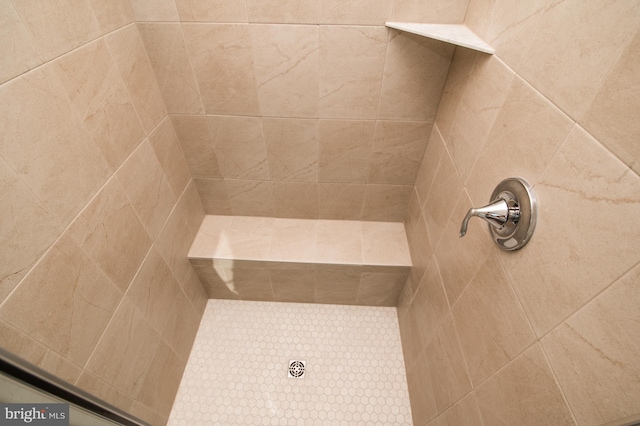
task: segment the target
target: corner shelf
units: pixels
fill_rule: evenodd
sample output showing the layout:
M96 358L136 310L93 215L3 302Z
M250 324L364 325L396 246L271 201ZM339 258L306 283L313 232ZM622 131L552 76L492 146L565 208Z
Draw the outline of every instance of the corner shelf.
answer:
M428 24L400 22L386 22L385 26L399 30L442 41L478 51L489 54L493 54L495 50L464 25L450 24Z

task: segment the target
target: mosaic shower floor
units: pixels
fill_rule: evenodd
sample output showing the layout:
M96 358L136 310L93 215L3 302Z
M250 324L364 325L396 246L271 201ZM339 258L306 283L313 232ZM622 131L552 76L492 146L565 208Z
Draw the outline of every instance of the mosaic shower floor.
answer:
M402 351L395 308L217 300L209 300L170 416L169 425L222 425L227 426L248 425L411 425L411 416ZM289 377L290 361L305 361L303 374L299 363L291 367L295 378Z

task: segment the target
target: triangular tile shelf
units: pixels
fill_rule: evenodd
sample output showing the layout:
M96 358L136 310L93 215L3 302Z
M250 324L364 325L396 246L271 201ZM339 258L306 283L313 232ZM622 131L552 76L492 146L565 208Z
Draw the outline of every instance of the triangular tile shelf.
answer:
M464 25L450 24L429 24L417 23L395 22L387 22L384 24L388 27L430 38L468 48L492 55L496 51L489 45L482 40L468 28Z

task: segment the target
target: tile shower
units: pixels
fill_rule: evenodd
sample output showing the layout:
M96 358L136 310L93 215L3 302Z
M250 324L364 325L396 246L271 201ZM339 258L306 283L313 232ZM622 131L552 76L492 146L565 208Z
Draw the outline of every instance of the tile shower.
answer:
M230 425L271 424L412 425L396 312L394 308L218 300L210 300L205 311L168 424L173 425L223 424ZM293 359L306 361L304 376L300 379L288 377L288 362Z
M186 255L205 215L253 216L283 219L404 222L413 267L396 305L413 425L560 424L599 425L635 417L639 414L638 301L640 225L632 220L640 210L638 130L640 7L636 1L541 0L515 3L502 0L248 1L174 0L67 0L55 2L1 0L0 69L0 177L1 187L0 346L153 425L166 423L203 314L244 302L210 301ZM467 208L485 204L494 185L508 176L522 176L534 185L541 202L538 227L531 243L519 253L503 253L494 248L484 228L473 221L464 240L456 235ZM465 24L497 50L492 56L384 28L385 20Z

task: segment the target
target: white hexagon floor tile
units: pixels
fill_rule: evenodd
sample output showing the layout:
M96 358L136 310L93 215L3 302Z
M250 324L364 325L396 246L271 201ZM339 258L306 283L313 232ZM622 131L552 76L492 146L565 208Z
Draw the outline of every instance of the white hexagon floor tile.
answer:
M173 406L168 426L221 425L228 426L263 425L355 425L380 426L412 424L403 357L395 308L217 300L209 300ZM290 377L291 361L304 361L304 375L300 364L294 364L294 374L302 377Z

